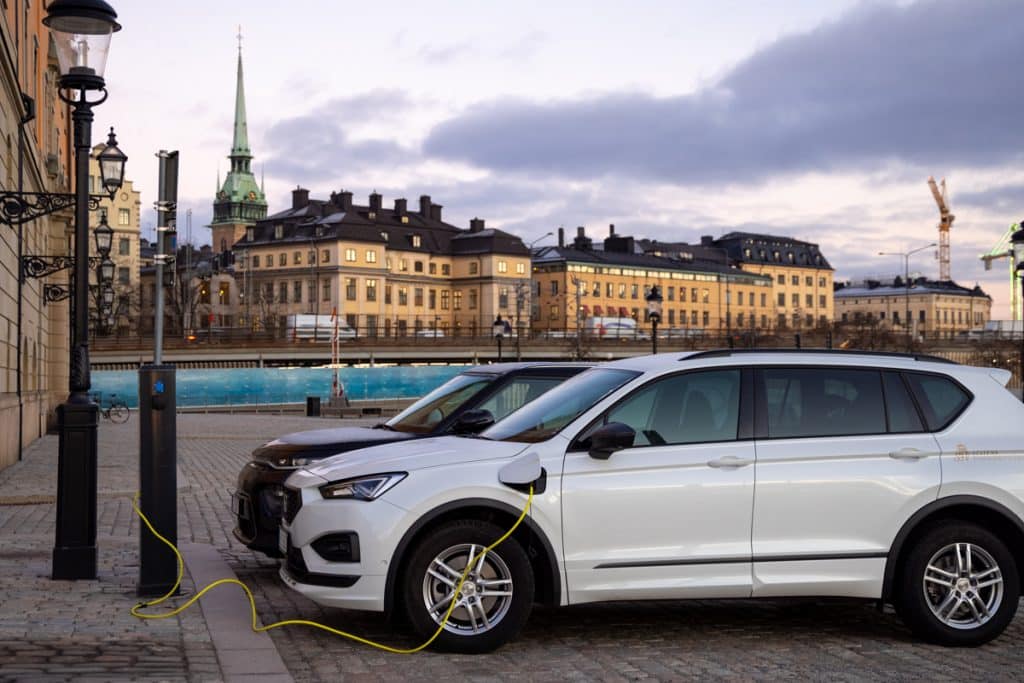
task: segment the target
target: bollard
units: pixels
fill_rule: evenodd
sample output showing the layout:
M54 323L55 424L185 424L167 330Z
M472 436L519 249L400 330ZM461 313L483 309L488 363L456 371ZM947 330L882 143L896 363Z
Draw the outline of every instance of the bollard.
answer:
M139 371L140 449L140 509L157 531L173 544L177 544L176 380L174 364L146 364ZM140 529L140 577L136 593L141 597L164 595L173 587L177 578L177 560L172 550L145 529Z

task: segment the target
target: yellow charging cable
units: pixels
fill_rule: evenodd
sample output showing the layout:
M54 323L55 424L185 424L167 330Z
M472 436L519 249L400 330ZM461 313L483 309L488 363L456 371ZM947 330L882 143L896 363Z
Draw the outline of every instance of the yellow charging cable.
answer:
M254 632L263 632L289 625L301 625L310 626L378 649L397 654L414 654L427 648L443 631L455 607L463 585L476 561L508 538L520 525L531 509L534 492L531 484L525 506L519 517L509 530L494 542L476 554L471 556L453 594L452 599L444 618L430 638L419 646L407 649L397 648L380 643L310 620L286 620L266 625L259 625L254 596L248 586L236 578L226 578L215 581L205 587L182 605L169 612L160 614L145 614L139 610L160 604L174 595L180 585L184 570L184 561L178 549L155 529L136 504L140 495L136 493L132 501L132 506L150 532L174 551L178 564L178 573L176 583L164 596L152 601L139 603L130 610L132 615L141 619L162 619L172 617L184 611L196 602L206 593L219 585L228 584L235 584L241 587L249 600L251 612L251 627Z

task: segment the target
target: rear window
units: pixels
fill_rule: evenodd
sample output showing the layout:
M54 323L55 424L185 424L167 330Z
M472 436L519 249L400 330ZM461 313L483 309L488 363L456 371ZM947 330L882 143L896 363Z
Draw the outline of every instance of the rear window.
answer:
M905 373L905 377L921 409L929 430L938 431L946 428L965 408L972 398L969 393L948 377L915 373Z

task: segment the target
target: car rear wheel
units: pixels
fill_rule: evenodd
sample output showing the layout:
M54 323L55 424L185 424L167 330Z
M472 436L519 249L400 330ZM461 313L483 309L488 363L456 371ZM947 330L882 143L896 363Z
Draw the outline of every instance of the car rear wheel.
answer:
M988 642L1001 634L1015 614L1019 597L1019 576L1016 562L1003 541L989 531L975 524L964 522L948 522L924 532L912 548L903 569L897 608L901 617L918 636L935 643L953 646L976 646Z
M506 531L490 523L477 520L460 520L442 525L430 532L415 546L402 581L402 596L407 618L417 635L425 639L431 637L443 621L453 600L455 605L443 630L433 644L436 649L467 653L489 652L502 645L517 634L529 616L534 596L534 579L527 555L513 538L508 538L495 548L485 552L485 548ZM476 558L460 590L455 592L471 558Z

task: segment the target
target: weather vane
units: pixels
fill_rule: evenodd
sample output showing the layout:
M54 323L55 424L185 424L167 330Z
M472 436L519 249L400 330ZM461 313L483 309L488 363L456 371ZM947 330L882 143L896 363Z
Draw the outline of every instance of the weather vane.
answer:
M242 50L242 41L243 37L241 24L238 27L238 32L237 36L238 42L238 48L240 54Z

